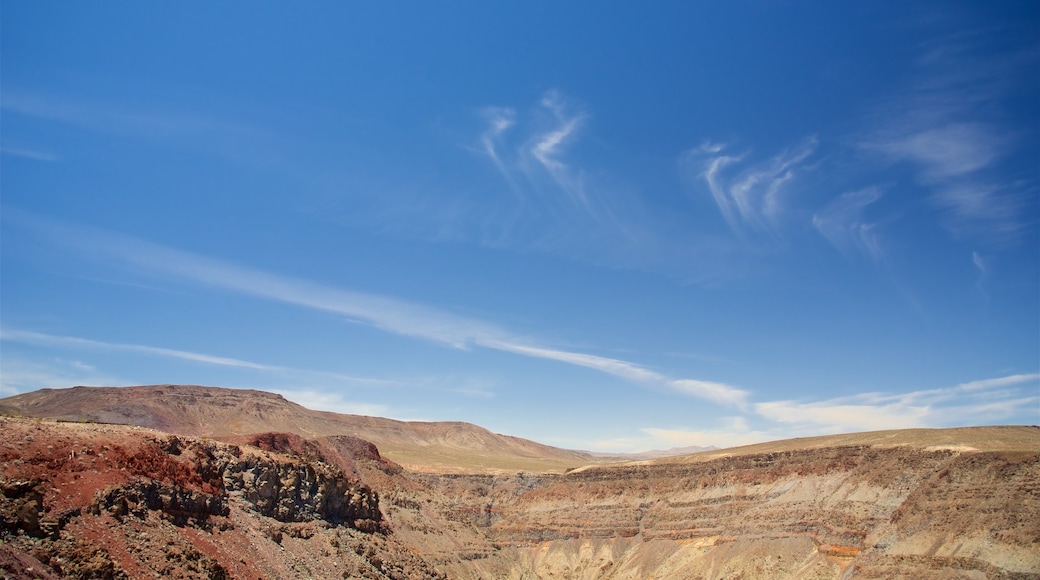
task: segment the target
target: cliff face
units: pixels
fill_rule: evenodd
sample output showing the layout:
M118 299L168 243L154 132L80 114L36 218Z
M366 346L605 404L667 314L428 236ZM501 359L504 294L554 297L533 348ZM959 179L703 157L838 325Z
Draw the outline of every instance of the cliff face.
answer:
M979 451L963 445L869 444L784 448L780 451L737 451L670 460L582 468L563 474L439 474L408 471L382 457L372 444L352 437L336 436L310 440L292 434L264 433L225 443L130 427L0 418L0 566L10 578L576 578L1033 578L1040 574L1040 429L1021 428L1013 434L1024 442L1001 451Z
M320 456L304 457L287 448L288 453L180 437L137 428L46 422L0 418L0 464L0 534L0 565L8 578L131 578L278 578L338 576L384 578L439 577L438 573L408 549L387 535L376 492Z
M983 452L945 447L853 445L722 457L705 461L659 462L586 468L562 475L410 475L411 488L385 486L383 510L398 537L420 547L430 562L458 578L893 578L1027 578L1040 576L1040 451Z
M953 451L850 447L738 457L684 465L653 465L591 469L554 478L518 496L488 528L496 541L521 547L519 563L508 575L521 578L521 570L532 569L542 576L581 578L727 578L835 578L852 571L856 577L995 577L1040 573L1040 453L962 453Z

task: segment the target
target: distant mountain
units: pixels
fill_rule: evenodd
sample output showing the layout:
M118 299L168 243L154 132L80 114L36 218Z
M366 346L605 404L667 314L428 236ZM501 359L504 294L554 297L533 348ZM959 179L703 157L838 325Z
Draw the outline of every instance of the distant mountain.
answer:
M594 457L607 460L630 461L647 460L687 455L717 450L716 446L686 446L682 447L676 447L665 450L653 450L631 453L616 453L594 452L588 451L584 452Z
M414 422L310 410L279 395L262 391L186 385L151 385L126 387L77 387L66 389L45 389L0 399L0 413L64 420L135 425L177 434L209 437L218 439L263 432L286 432L309 438L349 435L375 443L383 455L408 468L421 471L558 471L604 461L586 453L561 449L520 438L494 433L476 425L462 422Z

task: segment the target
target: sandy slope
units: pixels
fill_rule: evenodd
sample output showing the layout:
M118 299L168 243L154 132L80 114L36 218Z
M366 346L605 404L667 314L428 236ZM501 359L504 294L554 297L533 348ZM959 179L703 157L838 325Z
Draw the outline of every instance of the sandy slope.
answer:
M286 400L279 395L262 391L181 385L153 385L132 387L77 387L69 389L45 389L0 399L0 412L55 419L136 425L178 434L207 436L216 438L270 431L292 433L311 438L333 435L352 435L375 443L386 457L411 468L439 471L558 471L604 460L582 453L555 448L524 439L496 434L475 425L459 422L406 422L382 418L314 411Z

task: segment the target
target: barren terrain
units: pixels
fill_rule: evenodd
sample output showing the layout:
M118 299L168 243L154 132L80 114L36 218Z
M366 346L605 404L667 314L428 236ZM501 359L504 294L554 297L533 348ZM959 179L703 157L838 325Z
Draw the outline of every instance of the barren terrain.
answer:
M608 460L583 453L555 448L520 438L496 434L475 425L459 422L406 422L382 418L324 412L307 409L276 394L261 391L180 385L152 385L133 387L77 387L70 389L44 389L0 400L0 412L65 420L135 425L178 434L218 438L272 431L298 434L309 439L341 434L355 436L375 443L383 455L409 468L442 471L483 471L506 470L559 471L580 465Z
M794 440L645 461L591 465L554 455L546 470L520 468L539 447L522 445L491 468L483 457L497 441L478 431L482 442L462 441L445 425L426 424L437 448L451 451L422 464L421 430L372 418L372 425L394 425L401 450L415 459L411 469L381 455L382 448L352 434L316 430L342 419L326 412L291 430L283 408L307 410L265 393L215 389L149 386L154 408L176 406L191 426L208 435L176 435L148 428L29 418L59 409L69 419L152 417L132 405L118 411L109 393L77 414L66 397L89 399L91 389L39 392L0 401L9 417L0 419L0 514L3 538L0 566L10 578L694 578L1040 578L1040 428L997 427L879 432ZM257 403L257 397L273 407L246 415L234 430L206 423ZM166 429L187 430L170 421Z

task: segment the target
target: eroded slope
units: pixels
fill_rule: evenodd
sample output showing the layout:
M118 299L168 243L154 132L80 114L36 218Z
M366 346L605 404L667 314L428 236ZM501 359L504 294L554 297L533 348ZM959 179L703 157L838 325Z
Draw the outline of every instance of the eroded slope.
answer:
M886 435L884 443L740 453L728 456L593 467L565 474L467 475L409 475L409 490L387 488L383 509L397 536L423 548L426 557L456 578L838 578L852 576L870 578L1032 578L1040 575L1040 453L1020 449L1040 449L1040 429L1008 427L979 429L978 436L1000 435L1015 440L1010 451L970 451L967 446L931 446L934 438L972 439L972 429L949 433L911 434L901 442ZM455 562L454 554L465 554L465 562Z
M44 389L0 399L0 413L65 420L135 425L183 435L229 437L265 432L293 433L308 438L335 436L353 436L375 443L383 454L401 464L417 470L452 471L559 471L599 461L587 454L556 448L520 438L493 433L475 425L459 422L412 422L310 410L273 393L253 390L183 385L152 385L129 387L76 387L68 389Z
M270 451L194 438L184 438L138 428L0 418L0 534L0 564L8 577L123 578L440 578L442 574L391 536L379 508L378 494L317 454L307 457L293 451L286 435L274 435L275 448Z
M383 457L374 444L345 434L308 438L289 433L236 434L225 443L131 427L0 418L0 517L5 541L0 546L0 565L11 577L398 578L1003 578L1040 578L1040 428L1003 427L875 433L776 443L673 459L585 467L565 473L437 473L411 471Z

